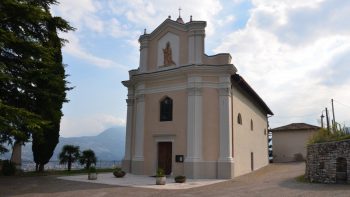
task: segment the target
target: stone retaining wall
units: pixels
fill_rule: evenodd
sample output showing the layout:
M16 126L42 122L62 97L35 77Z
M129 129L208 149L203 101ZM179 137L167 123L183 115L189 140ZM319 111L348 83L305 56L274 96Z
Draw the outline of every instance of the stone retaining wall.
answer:
M308 145L307 149L306 168L305 177L312 182L327 183L350 183L350 140L344 140L344 141L321 143Z

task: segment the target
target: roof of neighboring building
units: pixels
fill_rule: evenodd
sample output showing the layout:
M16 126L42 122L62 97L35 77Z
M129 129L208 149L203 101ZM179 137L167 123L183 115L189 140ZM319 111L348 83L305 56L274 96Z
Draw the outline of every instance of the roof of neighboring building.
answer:
M299 130L316 130L320 129L320 127L304 123L294 123L290 124L283 126L272 129L270 131L274 132L281 131Z
M263 100L261 98L253 89L239 74L235 74L231 76L232 82L234 84L235 84L250 96L253 100L257 102L258 106L260 106L267 114L272 115L273 115L273 113Z

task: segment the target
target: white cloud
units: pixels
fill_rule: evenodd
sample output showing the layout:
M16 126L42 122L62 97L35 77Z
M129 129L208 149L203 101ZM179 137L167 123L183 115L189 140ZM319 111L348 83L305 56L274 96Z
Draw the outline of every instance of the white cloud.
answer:
M184 0L175 1L169 0L153 0L149 1L141 0L135 1L109 1L108 5L114 13L121 16L125 16L128 20L139 28L147 28L148 32L152 31L163 21L171 14L173 20L176 20L178 16L178 8L181 7L181 16L185 23L189 21L191 15L193 16L193 20L204 20L208 22L207 33L208 35L212 35L215 31L215 16L219 14L220 10L222 10L222 6L219 0L208 0L204 1L200 0L194 0L190 1Z
M233 57L233 62L241 74L264 99L275 113L275 117L271 119L271 125L273 126L295 122L307 122L315 124L324 107L330 106L330 99L333 98L347 101L350 100L350 93L343 90L350 89L349 78L350 30L349 22L345 20L344 13L350 13L350 3L341 4L340 2L333 4L321 1L297 1L263 1L253 0L254 7L251 11L250 17L245 27L229 34L223 38L223 42L213 51L220 52L230 52ZM341 122L350 119L350 112L341 107L338 111L339 115L337 120Z
M68 40L69 42L65 44L64 48L63 46L63 51L88 63L91 64L95 65L102 68L112 68L110 67L119 68L125 70L126 70L130 69L128 67L117 63L111 60L99 57L96 56L90 53L85 49L81 46L79 38L73 33L64 33L60 34L63 38Z
M128 24L124 24L120 22L117 18L113 18L108 21L109 26L108 30L108 34L115 38L125 38L134 40L137 42L139 36L141 32L133 30Z
M79 30L77 31L87 28L93 31L99 32L103 32L104 26L103 21L97 17L96 13L102 8L98 1L86 0L73 0L75 1L67 0L60 0L58 5L54 6L53 5L53 9L54 15L58 15L63 17L70 22Z
M229 15L227 16L223 19L220 19L216 20L216 23L221 27L229 24L230 23L234 22L235 21L235 17L233 15Z
M270 1L267 3L264 1L253 1L256 6L253 10L250 25L265 29L274 33L281 42L285 42L291 45L304 44L315 41L318 37L327 36L335 34L350 34L350 21L344 20L350 12L350 2L341 0L323 1L287 1Z
M85 136L90 136L99 134L102 131L111 127L120 126L125 126L126 122L125 119L106 114L93 114L95 115L85 116L74 117L66 116L62 117L60 135L64 137Z

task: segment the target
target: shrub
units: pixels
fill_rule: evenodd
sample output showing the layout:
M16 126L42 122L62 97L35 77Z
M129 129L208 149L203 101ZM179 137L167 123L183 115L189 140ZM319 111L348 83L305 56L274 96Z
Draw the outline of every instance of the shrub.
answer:
M156 177L164 177L165 175L164 170L162 168L158 168L156 173Z
M341 130L337 130L332 132L322 128L317 132L309 139L308 144L313 144L318 143L335 141L339 141L347 139L350 139L350 134L346 133L345 132Z
M95 166L90 166L88 170L89 173L96 173L96 169Z
M2 163L2 174L6 176L10 176L15 174L16 172L16 168L15 164L8 160L4 160Z
M113 171L114 176L118 178L120 178L124 177L126 173L121 169L123 168L117 167L116 167Z
M186 180L186 176L185 176L179 175L181 176L177 176L174 178L176 183L184 183Z

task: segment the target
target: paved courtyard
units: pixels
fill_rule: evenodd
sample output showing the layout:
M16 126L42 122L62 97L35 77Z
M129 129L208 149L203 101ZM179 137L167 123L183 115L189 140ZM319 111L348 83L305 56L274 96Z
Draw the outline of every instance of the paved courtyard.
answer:
M235 178L235 179L195 188L171 190L167 189L155 189L109 185L75 181L63 180L53 176L31 177L0 177L0 196L39 196L37 197L46 196L54 197L83 196L103 197L116 196L206 196L266 196L270 197L307 196L342 196L346 197L350 196L350 185L332 185L316 184L300 183L295 180L296 177L304 173L305 167L304 163L289 163L287 164L273 164L249 174Z
M91 183L105 184L110 185L119 186L138 187L142 188L161 189L188 189L192 188L205 186L225 181L228 180L205 179L187 179L185 183L180 184L175 182L173 177L166 178L166 185L155 185L155 179L154 177L138 175L128 174L123 178L115 178L112 173L100 173L97 180L88 180L87 175L69 176L57 177L60 179L72 181L77 181Z

